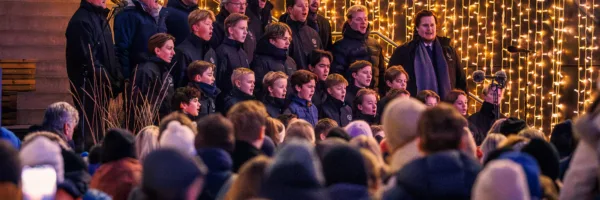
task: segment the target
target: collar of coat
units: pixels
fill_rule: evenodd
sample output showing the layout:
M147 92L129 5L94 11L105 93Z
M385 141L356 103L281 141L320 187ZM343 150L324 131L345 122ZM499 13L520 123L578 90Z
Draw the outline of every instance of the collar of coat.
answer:
M367 40L369 36L371 31L371 28L370 23L367 27L366 33L364 34L360 33L360 32L355 30L351 28L348 22L345 22L343 26L343 30L342 30L344 39L345 38L348 38L365 41L366 40Z

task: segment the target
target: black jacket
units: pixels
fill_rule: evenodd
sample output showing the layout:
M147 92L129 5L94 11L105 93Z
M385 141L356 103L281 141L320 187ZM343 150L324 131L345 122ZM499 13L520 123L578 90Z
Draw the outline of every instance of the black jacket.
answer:
M272 118L276 118L284 112L286 108L286 99L273 97L269 95L268 95L264 97L263 103L264 103L268 113Z
M354 110L353 120L362 120L366 122L370 125L374 125L379 123L377 121L377 116L375 115L368 115L364 114L358 110ZM380 113L376 114L379 115L379 114Z
M220 88L223 92L228 92L232 90L231 76L234 70L240 67L250 68L248 56L242 47L243 43L227 38L225 38L223 42L216 50L217 55L218 59L218 63L216 75L216 86Z
M191 30L188 24L188 17L191 12L198 9L198 5L189 5L191 6L186 5L180 0L170 0L167 4L168 9L170 9L169 15L166 19L167 32L176 38L175 43L176 46L183 42L190 34Z
M171 101L175 92L173 79L169 72L172 67L170 63L167 63L163 60L155 56L151 57L145 62L139 65L138 70L135 77L134 94L133 94L136 99L138 105L147 100L150 105L157 105L159 116L167 116L171 111Z
M313 49L321 49L323 48L321 40L317 32L313 29L307 26L306 22L302 22L294 21L289 17L285 22L289 25L292 31L292 41L290 45L289 53L296 63L298 69L304 69L308 70L308 63L309 65L308 57Z
M255 58L251 64L251 69L254 70L256 83L255 92L258 96L264 96L267 92L263 91L262 81L264 77L268 72L273 71L281 71L290 76L296 71L297 67L295 61L291 57L287 56L287 51L284 49L280 49L276 47L272 44L265 38L260 38L258 47L256 51Z
M234 87L230 92L229 95L226 96L223 101L223 105L220 110L223 115L226 115L230 108L234 106L236 104L243 101L250 100L256 100L256 99L253 95L249 95L245 93L238 89L239 88Z
M481 107L479 111L473 114L467 118L469 123L469 128L473 135L477 146L481 145L491 127L496 120L496 115L497 111L494 110L494 105L488 102L484 102ZM501 118L505 118L501 113Z
M333 45L331 25L328 19L321 15L317 13L312 13L309 11L307 19L307 25L315 30L318 34L321 40L324 49L327 50L331 50L333 47ZM280 16L279 21L281 22L285 22L289 16L287 12Z
M348 86L347 87L347 92L345 98L345 102L349 103L351 105L355 104L354 103L354 101L359 90L361 89L363 89L356 86L352 83Z
M325 81L318 81L316 85L315 91L312 97L311 102L317 106L317 107L324 103L326 100L328 95L326 86Z
M97 77L100 77L101 72L106 72L113 90L113 95L117 95L122 90L121 83L123 78L120 66L117 60L113 43L111 30L106 18L109 11L100 7L95 6L86 1L82 0L79 8L73 15L69 22L66 32L66 61L68 77L72 81L74 86L79 87L83 85L84 72L87 71L87 76L88 80L92 80L95 72Z
M415 76L414 62L416 49L423 40L415 33L415 38L411 41L402 45L395 49L390 59L388 66L398 65L402 65L408 74L409 78L406 89L412 94L418 94L418 91L416 79L420 78ZM454 48L450 46L451 38L441 37L437 37L442 46L444 57L448 66L448 70L451 88L457 88L467 92L467 87L465 74L461 66L460 58Z
M157 33L167 33L166 18L169 14L168 9L164 8L160 10L158 19L156 19L144 10L139 1L135 0L133 2L134 6L130 6L125 8L115 16L114 23L114 34L116 54L123 71L123 76L128 79L134 75L133 71L137 65L146 61L148 50L148 41L151 36Z
M271 11L274 7L270 1L267 1L263 9L259 7L259 0L248 0L248 6L246 9L245 13L249 18L248 31L254 35L257 39L263 37L265 26L272 22L272 18Z
M210 43L213 49L217 49L223 42L227 37L225 32L225 28L224 21L230 14L225 8L221 8L220 12L216 16L216 20L213 24L213 31L212 36L210 40ZM253 55L257 45L256 46L257 37L250 32L249 33L244 41L243 48L247 55ZM253 61L252 60L252 56L248 56L249 62Z
M208 169L208 173L205 178L206 182L203 186L201 194L197 199L200 200L212 200L216 199L221 189L234 174L232 173L233 162L229 153L223 149L217 148L201 148L197 150L198 157L200 157Z
M190 82L189 81L188 86L194 87L200 91L201 91L201 95L199 99L201 106L200 104L200 109L199 114L197 118L200 119L203 117L217 112L216 101L217 97L221 92L221 90L215 86L200 82Z
M245 141L240 140L236 140L235 142L235 146L234 151L231 155L233 162L233 172L237 173L243 164L250 160L251 159L264 153L262 153L262 152L251 144Z
M319 113L319 119L325 118L329 118L337 122L340 127L346 126L348 124L353 120L352 109L350 105L346 104L346 102L336 99L328 94L326 101L318 107Z
M194 34L190 34L180 45L176 47L176 53L175 58L177 62L174 68L171 73L174 77L177 88L187 85L188 82L187 71L188 66L194 61L201 60L209 62L214 64L218 64L217 54L215 52L208 42L200 38Z
M372 75L371 88L373 88L377 91L381 87L385 86L384 76L386 68L384 61L383 50L382 46L374 39L369 37L371 27L369 26L366 33L364 34L354 30L350 27L348 23L345 23L342 30L343 34L343 38L334 43L332 51L333 58L331 69L331 73L338 73L344 75L349 82L352 83L354 79L349 71L349 66L354 62L358 60L364 60L369 61L372 65Z

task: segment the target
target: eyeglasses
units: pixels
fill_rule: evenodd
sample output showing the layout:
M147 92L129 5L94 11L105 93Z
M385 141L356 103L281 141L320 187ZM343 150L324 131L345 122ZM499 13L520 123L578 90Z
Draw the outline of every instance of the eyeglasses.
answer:
M239 2L237 3L231 2L227 2L230 4L232 4L239 7L247 7L248 5L248 3L243 3Z

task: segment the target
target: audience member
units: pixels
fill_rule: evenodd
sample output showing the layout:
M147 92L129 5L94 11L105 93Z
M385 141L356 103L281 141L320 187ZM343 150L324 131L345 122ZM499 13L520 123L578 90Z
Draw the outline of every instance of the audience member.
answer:
M285 142L296 139L300 139L305 140L311 143L311 144L315 144L315 135L314 130L312 125L306 121L302 119L300 119L293 122L287 127L286 131L286 135L284 141Z
M319 120L314 129L315 134L315 138L319 141L325 140L329 131L333 128L339 126L337 122L329 118L323 118Z
M151 125L146 127L139 131L135 138L136 150L136 154L138 159L142 162L145 157L145 156L154 150L158 148L158 143L159 127Z
M191 155L196 155L196 150L194 146L194 139L196 134L188 127L184 125L177 121L172 121L168 123L168 124L166 129L161 133L161 137L159 140L159 144L160 148L170 148L178 150L186 154Z
M236 179L231 184L229 192L227 192L224 198L226 200L232 200L249 199L258 198L262 187L261 185L265 180L264 174L265 175L272 162L271 158L261 155L250 160L242 166ZM223 195L219 194L218 196L222 197ZM222 198L216 198L219 199L224 199Z
M0 173L0 197L7 199L23 199L21 179L22 175L22 162L19 156L19 152L9 141L0 140L0 156L3 160L0 164L0 171L3 173Z
M371 131L370 126L367 122L360 120L356 120L344 127L344 128L349 135L353 138L363 135L371 138L374 136L373 135Z
M527 128L528 127L525 121L517 118L515 117L508 117L500 126L500 133L506 136L508 136L514 134L516 135L517 134L522 130Z
M503 200L507 199L520 200L527 200L531 198L523 168L519 165L509 160L497 160L489 163L480 173L477 178L473 187L472 196L473 199L490 200ZM498 184L502 184L502 187L498 187Z
M323 164L323 173L325 177L327 190L331 199L369 199L368 182L368 176L365 161L360 151L347 145L340 145L332 148L324 157L322 162Z
M249 160L263 153L258 149L263 145L263 141L265 137L265 126L268 115L263 104L257 101L250 100L252 101L244 101L234 105L228 113L227 116L234 126L235 144L234 150L231 155L233 160L233 171L238 172L241 166Z

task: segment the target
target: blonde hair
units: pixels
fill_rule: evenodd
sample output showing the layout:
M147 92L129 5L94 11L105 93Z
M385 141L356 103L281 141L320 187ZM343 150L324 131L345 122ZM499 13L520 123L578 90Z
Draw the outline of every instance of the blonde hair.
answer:
M270 117L268 117L266 123L266 127L265 131L266 135L267 135L272 138L276 145L280 144L283 140L285 136L285 127L282 122L277 119Z
M188 24L191 29L192 27L192 26L200 21L206 20L208 18L212 20L214 22L216 19L214 14L212 11L203 9L199 9L191 12L188 17Z
M265 91L268 91L268 87L269 87L273 86L276 81L280 79L284 79L287 80L288 78L288 76L284 73L280 71L269 71L264 77L262 81Z
M285 142L291 139L292 138L300 138L308 140L310 143L314 144L315 142L315 137L314 130L311 124L308 122L302 119L298 119L291 123L290 124L286 130Z
M158 148L158 143L159 127L152 125L145 127L138 132L135 138L136 149L136 153L140 161L143 161L144 157L148 154L154 150Z
M263 155L261 155L254 158L243 164L239 171L238 177L232 184L230 189L225 196L225 200L233 200L248 199L257 198L259 194L260 190L261 184L265 176L264 175L268 167L271 163L271 159Z
M498 148L500 144L504 142L507 138L504 135L496 133L489 133L483 141L480 148L483 155L482 157L482 161L486 160L489 154L489 153Z
M352 20L353 15L358 12L365 12L365 13L368 17L368 8L362 5L352 5L346 12L346 17L348 21Z
M235 81L239 80L243 77L242 76L251 74L253 75L255 74L251 69L243 67L241 67L234 70L231 76L231 82L234 86L235 85Z
M546 140L544 141L548 141L548 140L544 134L544 133L538 130L538 129L531 128L527 128L522 130L517 134L520 136L522 136L526 138L532 139L536 138Z
M376 140L372 137L369 137L365 135L360 135L356 137L351 139L349 143L351 146L359 148L368 150L376 156L378 163L379 161L382 165L384 163L383 158L380 147Z

